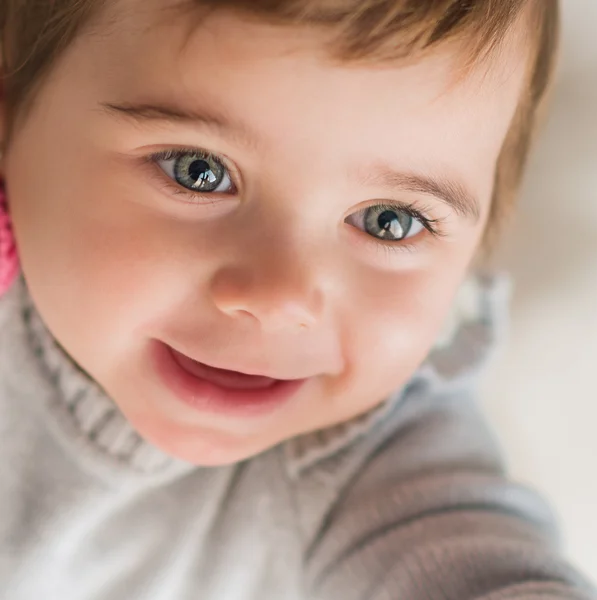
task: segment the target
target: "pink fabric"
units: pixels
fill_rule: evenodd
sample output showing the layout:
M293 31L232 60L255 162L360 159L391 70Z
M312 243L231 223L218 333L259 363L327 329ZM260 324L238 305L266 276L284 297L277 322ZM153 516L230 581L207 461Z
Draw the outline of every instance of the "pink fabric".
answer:
M0 182L0 296L8 290L17 277L19 270L19 265L18 256L7 204L4 188Z

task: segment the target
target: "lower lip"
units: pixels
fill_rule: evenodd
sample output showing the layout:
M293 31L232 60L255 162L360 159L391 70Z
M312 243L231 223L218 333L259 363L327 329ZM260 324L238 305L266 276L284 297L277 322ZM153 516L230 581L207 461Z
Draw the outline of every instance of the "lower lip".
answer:
M156 371L164 383L174 394L178 399L191 408L200 411L239 417L254 417L265 416L276 411L290 402L308 380L277 381L269 387L255 390L231 389L217 385L190 373L182 367L175 358L171 348L160 342L155 342L152 349L152 358Z

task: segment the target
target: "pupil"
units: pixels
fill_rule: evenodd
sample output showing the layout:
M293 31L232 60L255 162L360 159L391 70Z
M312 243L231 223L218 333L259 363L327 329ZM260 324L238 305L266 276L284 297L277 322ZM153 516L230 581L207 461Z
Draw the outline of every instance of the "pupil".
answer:
M396 214L390 211L383 211L378 218L378 224L380 228L386 231L391 231L392 223L397 219Z
M386 210L378 216L378 225L382 231L392 234L393 237L397 238L401 238L404 232L403 228L397 215L395 212Z
M197 182L210 182L212 178L211 176L210 178L211 170L209 163L202 159L201 160L197 160L191 163L189 167L189 174L192 179Z

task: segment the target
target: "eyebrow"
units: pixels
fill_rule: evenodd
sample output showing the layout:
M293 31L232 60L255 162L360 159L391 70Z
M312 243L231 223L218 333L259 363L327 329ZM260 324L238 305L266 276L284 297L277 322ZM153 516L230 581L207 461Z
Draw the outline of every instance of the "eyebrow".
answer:
M138 123L165 122L197 126L214 130L227 137L232 138L246 146L253 147L258 146L258 136L241 123L237 122L223 111L205 108L199 109L191 109L169 103L152 102L142 103L123 103L101 102L100 106L104 112L119 117L123 117Z
M191 109L168 103L120 103L104 102L99 105L108 114L126 118L139 123L156 122L171 122L204 127L234 139L246 146L253 148L259 145L258 136L243 124L235 121L227 114L210 109ZM360 179L364 185L378 185L407 192L433 196L448 205L460 216L475 221L480 220L481 212L478 201L460 182L441 176L437 177L401 172L387 165L380 165L374 168L374 172Z
M469 192L463 184L455 180L442 176L430 176L418 174L400 172L386 165L382 165L376 168L373 173L366 176L361 180L365 183L379 185L389 188L397 189L407 192L433 196L448 205L460 216L476 222L481 218L481 211L479 203L473 194Z

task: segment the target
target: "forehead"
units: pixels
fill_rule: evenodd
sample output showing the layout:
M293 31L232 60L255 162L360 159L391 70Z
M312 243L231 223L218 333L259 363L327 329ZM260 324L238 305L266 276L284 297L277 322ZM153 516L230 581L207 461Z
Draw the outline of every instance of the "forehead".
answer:
M465 64L471 64L468 47L450 43L420 60L414 58L396 62L356 64L334 62L329 52L329 30L320 26L307 27L275 26L248 16L221 10L208 12L194 6L194 2L175 0L119 0L110 4L94 25L95 36L86 37L102 47L101 61L104 65L110 63L114 76L136 65L138 77L127 77L129 83L151 83L152 77L163 79L167 74L173 82L182 84L195 77L195 87L206 87L206 78L198 76L198 72L209 73L219 69L219 80L223 80L232 66L235 76L251 78L258 72L265 75L268 69L294 69L293 75L326 70L331 74L351 72L354 80L389 81L392 71L395 76L392 85L397 93L407 86L425 91L431 100L440 100L456 90L463 96L468 93L471 100L482 95L493 96L514 87L519 97L527 65L529 51L523 17L489 58L465 70ZM211 79L209 88L218 83ZM409 97L403 96L402 101L407 102ZM330 83L338 80L331 76Z
M291 25L291 20L276 17L278 3L273 3L271 20L266 21L250 11L242 12L228 8L227 2L222 2L223 9L212 7L215 3L196 0L112 0L102 5L102 9L96 13L93 30L105 39L111 33L115 38L122 37L137 39L159 31L171 37L169 47L183 46L198 35L205 39L211 37L214 42L226 41L240 34L236 41L242 42L253 36L252 43L275 44L282 41L286 53L309 47L309 51L331 61L332 53L339 49L332 42L340 36L337 30L320 22L308 23L298 26ZM462 31L462 44L452 38L437 45L435 54L451 54L458 57L460 63L478 64L481 68L476 71L491 72L510 61L518 61L529 54L529 30L534 24L531 3L527 3L505 33L495 30L494 35L476 36L473 27L481 30L477 23ZM394 31L394 37L389 36L395 48L401 48L401 41L411 39L412 28L424 35L421 26L433 31L436 24L418 25L413 23L407 29ZM387 58L392 53L383 51L384 63L398 66L418 61L419 57L411 55L393 62ZM371 67L375 66L375 55L364 57L364 62L369 62ZM229 27L228 36L217 23L225 23L225 27ZM260 14L268 14L260 3ZM486 20L488 25L496 21L494 17ZM338 5L343 4L343 0L337 0ZM490 60L481 60L486 55Z
M328 164L309 164L309 170L325 169L333 163L354 164L360 154L372 160L392 160L414 170L439 167L457 172L461 178L469 178L478 195L489 195L490 182L487 173L493 169L513 115L520 98L528 62L521 27L514 31L490 60L467 73L462 70L462 48L447 45L422 60L399 64L344 64L333 61L327 51L328 34L325 29L280 27L219 10L209 14L180 9L180 5L159 0L122 0L114 4L95 24L92 35L80 38L69 52L70 72L87 81L79 87L97 101L142 103L150 101L174 104L186 110L199 112L207 106L233 117L268 156L280 157L282 148L289 160L316 154Z

